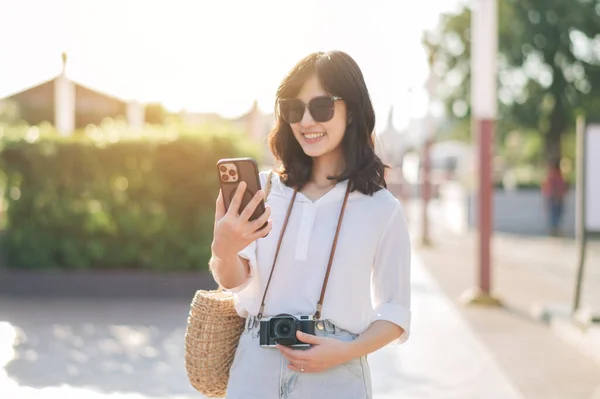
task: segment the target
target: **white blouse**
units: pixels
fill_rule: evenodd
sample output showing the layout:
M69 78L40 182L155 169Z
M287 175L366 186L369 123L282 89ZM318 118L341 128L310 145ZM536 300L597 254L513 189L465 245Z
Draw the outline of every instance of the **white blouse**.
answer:
M383 189L371 196L356 191L350 194L340 232L322 309L321 319L328 319L337 326L356 334L361 334L376 320L387 320L403 328L405 333L395 342L403 343L409 336L411 314L410 307L410 273L411 249L407 225L401 203L387 190ZM264 316L272 316L282 313L297 315L313 315L316 310L347 185L345 180L314 202L298 191L282 244L265 303ZM293 189L282 183L277 175L273 173L271 190L266 203L271 206L272 230L268 236L256 241L240 252L240 256L249 260L251 276L243 285L232 289L238 314L243 317L258 314L265 286L269 276L277 244ZM261 185L265 187L267 172L260 172Z

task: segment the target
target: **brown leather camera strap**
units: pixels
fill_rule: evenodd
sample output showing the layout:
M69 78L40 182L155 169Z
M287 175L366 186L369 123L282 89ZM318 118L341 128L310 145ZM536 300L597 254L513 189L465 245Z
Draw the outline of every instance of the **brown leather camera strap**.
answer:
M267 293L273 274L273 273L278 256L282 241L291 213L297 192L297 189L295 189L288 208L280 236L278 242L271 270L263 296L259 312L257 316L258 320L262 319L265 303Z
M317 309L314 315L314 319L320 319L322 307L325 295L327 284L330 274L331 267L333 263L334 256L337 245L338 238L346 206L351 189L350 183L348 180L348 184L338 221L337 227L333 243L325 276L323 283L320 297L317 305ZM269 286L271 282L276 263L279 253L283 238L291 213L295 200L298 189L295 188L289 204L283 226L279 238L271 270L263 296L257 319L262 319L264 310L266 297Z

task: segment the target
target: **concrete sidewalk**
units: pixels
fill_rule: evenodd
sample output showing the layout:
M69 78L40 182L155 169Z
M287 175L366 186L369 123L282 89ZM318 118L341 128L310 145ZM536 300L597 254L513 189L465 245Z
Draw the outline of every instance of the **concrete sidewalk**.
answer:
M200 397L188 383L183 364L183 338L189 303L180 300L122 299L28 299L14 298L0 298L0 398L21 399L80 398L111 399L190 399ZM413 321L411 337L405 345L387 347L369 356L375 399L409 398L436 399L454 398L461 399L517 399L521 397L484 344L416 257L413 268Z
M585 344L582 333L577 333L563 323L548 323L540 316L540 309L557 308L568 308L572 302L575 280L577 250L573 240L539 237L512 236L496 234L493 243L493 293L506 305L501 308L486 308L463 305L459 299L468 290L476 286L476 235L472 233L458 233L452 218L440 213L434 203L430 212L432 216L432 248L418 248L418 253L426 266L469 323L508 377L525 398L564 399L583 399L600 398L600 364L592 347ZM583 300L596 310L600 309L600 246L596 243L589 248ZM419 243L419 213L414 203L409 212L414 242Z
M423 265L420 257L414 256L412 269L413 317L411 337L407 343L399 348L393 346L387 347L373 354L370 361L373 367L374 398L395 399L399 398L430 399L440 398L473 399L514 399L522 397L505 373L498 365L492 354L450 299L443 292L440 287Z

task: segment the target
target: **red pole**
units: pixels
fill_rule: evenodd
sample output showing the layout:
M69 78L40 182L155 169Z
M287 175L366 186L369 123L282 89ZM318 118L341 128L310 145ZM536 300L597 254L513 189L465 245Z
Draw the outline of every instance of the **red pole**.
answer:
M478 283L474 290L466 293L465 297L466 303L496 306L501 305L500 301L491 295L492 268L491 251L491 241L493 229L493 172L492 167L494 126L497 113L497 90L496 86L497 70L497 44L498 39L497 16L497 0L477 0L472 2L471 33L471 100L473 124L473 133L478 145L478 180L477 219L479 232L478 241Z
M491 239L493 227L493 199L492 195L493 191L492 166L492 150L494 131L494 121L489 119L481 119L476 121L477 127L476 131L479 138L479 192L478 211L479 231L479 288L482 294L490 296L491 290Z

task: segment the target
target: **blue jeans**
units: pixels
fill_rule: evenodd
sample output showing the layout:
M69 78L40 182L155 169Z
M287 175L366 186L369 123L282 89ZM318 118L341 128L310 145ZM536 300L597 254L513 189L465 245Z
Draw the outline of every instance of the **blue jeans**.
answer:
M227 399L298 399L317 398L372 399L372 394L370 370L366 357L357 358L333 368L317 373L297 372L287 369L288 361L276 348L264 348L259 346L259 327L250 322L241 336L231 369L227 391ZM318 336L325 336L349 342L358 336L335 326L328 321L320 321L324 328L315 330Z
M564 204L562 200L553 198L548 198L547 203L550 221L550 228L554 230L559 229L561 221L564 208Z

